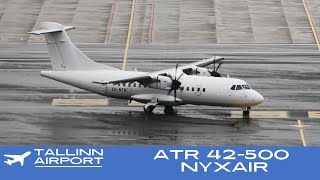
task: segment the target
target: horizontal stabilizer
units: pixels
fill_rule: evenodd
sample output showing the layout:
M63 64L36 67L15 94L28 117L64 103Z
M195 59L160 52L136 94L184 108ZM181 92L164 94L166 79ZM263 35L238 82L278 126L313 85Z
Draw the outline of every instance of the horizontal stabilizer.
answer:
M59 28L55 28L43 29L30 32L28 33L31 34L38 35L42 34L51 33L58 32L62 32L64 28L65 31L72 29L76 29L75 28L74 26L63 26L63 29Z
M5 163L11 166L12 165L12 161L8 160L7 160L3 162L5 162Z

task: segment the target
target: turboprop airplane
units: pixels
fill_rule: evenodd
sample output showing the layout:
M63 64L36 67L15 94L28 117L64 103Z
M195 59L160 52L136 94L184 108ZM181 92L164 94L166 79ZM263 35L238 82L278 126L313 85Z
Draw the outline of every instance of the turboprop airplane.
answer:
M249 111L252 106L256 106L264 101L263 95L252 89L244 80L227 77L222 77L218 72L221 62L224 58L216 56L200 61L169 69L152 72L124 71L104 64L100 64L93 61L80 51L70 40L66 31L75 28L71 26L63 26L60 24L52 22L45 22L41 24L41 29L29 33L37 35L44 34L53 70L49 71L41 71L41 75L48 78L73 86L104 96L121 99L132 100L139 102L144 103L144 111L151 114L155 107L159 105L165 106L164 113L169 114L175 113L173 107L186 104L216 106L229 107L240 107L243 111L243 115L249 115ZM203 68L213 63L214 69ZM216 68L216 63L219 63Z
M20 162L21 166L25 165L24 164L24 159L30 155L31 153L32 152L28 151L27 152L21 155L10 155L6 154L3 156L10 158L12 158L10 159L12 160L8 159L5 161L4 162L9 165L11 166L13 164L17 162Z

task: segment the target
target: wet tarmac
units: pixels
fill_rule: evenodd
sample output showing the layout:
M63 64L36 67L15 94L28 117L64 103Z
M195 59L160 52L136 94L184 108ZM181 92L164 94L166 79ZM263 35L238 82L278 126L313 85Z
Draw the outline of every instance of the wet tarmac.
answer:
M254 113L249 117L236 116L240 109L188 105L176 107L177 114L169 116L163 114L163 107L158 107L152 115L144 114L141 106L129 106L127 101L108 98L108 105L100 106L67 105L61 106L52 104L53 99L99 99L103 97L41 77L39 71L51 68L46 48L44 44L1 44L0 49L0 145L132 145L302 145L302 140L299 132L299 128L291 125L297 125L297 120L301 120L304 126L304 134L307 145L320 145L320 70L319 53L315 45L290 45L282 44L274 45L270 44L234 45L230 44L220 45L135 45L130 47L128 55L127 69L132 70L151 71L174 67L176 63L182 64L209 57L215 54L226 58L221 70L222 74L243 79L265 96L265 102L257 107L253 108ZM91 59L121 68L124 49L122 45L86 44L77 44Z

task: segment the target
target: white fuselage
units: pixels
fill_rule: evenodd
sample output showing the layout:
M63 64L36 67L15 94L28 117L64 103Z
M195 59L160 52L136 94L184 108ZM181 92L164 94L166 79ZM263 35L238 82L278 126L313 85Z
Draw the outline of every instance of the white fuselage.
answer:
M143 85L137 82L133 83L99 84L92 83L96 81L106 81L116 79L127 78L144 74L147 74L145 72L123 71L101 70L94 71L42 71L41 74L46 77L83 89L105 96L121 99L133 100L144 103L147 103L156 99L161 105L170 106L185 104L233 107L250 107L261 103L264 99L258 92L252 89L233 90L230 88L234 85L243 85L248 84L244 81L239 79L218 77L199 76L191 75L183 75L179 80L184 90L177 90L177 99L180 101L175 101L173 97L173 91L168 95L169 91L160 89L152 88Z

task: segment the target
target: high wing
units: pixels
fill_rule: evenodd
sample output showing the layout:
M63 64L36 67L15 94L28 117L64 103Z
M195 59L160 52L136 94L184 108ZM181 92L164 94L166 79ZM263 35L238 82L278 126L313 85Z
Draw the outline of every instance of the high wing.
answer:
M119 83L133 82L137 81L141 83L148 82L152 82L157 81L158 76L171 76L171 74L174 74L175 70L175 68L169 68L171 69L162 70L144 74L145 75L140 75L135 77L119 79L116 79L108 81L93 81L92 83L100 84ZM215 63L219 62L224 59L223 57L215 56L213 56L213 57L192 63L188 64L178 67L178 69L184 72L191 70L193 66L194 67L196 66L199 67L204 67L209 65Z
M182 72L186 72L192 70L193 67L204 67L214 63L217 63L223 60L224 60L224 58L219 56L213 56L213 57L192 63L186 64L178 67L178 69L184 71ZM156 74L158 73L159 75L168 76L171 74L173 74L175 70L175 68L172 68L168 69L154 72L151 74Z
M196 66L199 67L204 67L214 63L217 63L223 60L224 60L224 58L219 56L213 56L213 57L192 63L184 65L180 67L179 67L183 72L188 71L192 69L192 67Z
M6 157L10 158L15 159L20 157L20 155L3 155Z

